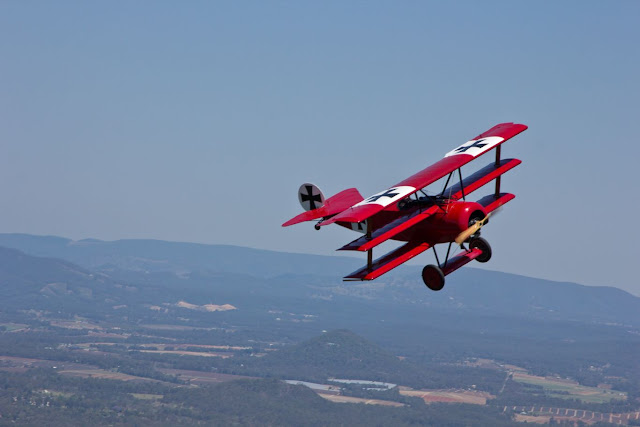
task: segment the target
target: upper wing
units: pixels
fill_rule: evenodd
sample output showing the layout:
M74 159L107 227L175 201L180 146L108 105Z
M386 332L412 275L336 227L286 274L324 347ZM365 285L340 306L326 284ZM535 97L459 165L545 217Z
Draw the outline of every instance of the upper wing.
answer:
M361 222L381 211L386 207L412 194L434 182L501 144L507 140L527 129L527 125L510 123L503 123L497 125L446 154L444 158L432 165L404 180L387 190L376 194L347 209L327 220L323 221L318 225L324 226L338 221L347 222Z

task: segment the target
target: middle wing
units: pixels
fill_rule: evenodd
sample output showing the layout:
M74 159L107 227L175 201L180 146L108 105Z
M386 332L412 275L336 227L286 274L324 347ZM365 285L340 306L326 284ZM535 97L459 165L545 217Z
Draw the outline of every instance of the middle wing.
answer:
M501 144L507 140L527 129L526 125L510 123L502 123L479 135L475 138L447 153L444 158L430 166L395 185L389 189L374 195L366 199L335 216L318 224L324 226L336 222L346 222L359 223L381 211L386 207L410 195L427 186Z

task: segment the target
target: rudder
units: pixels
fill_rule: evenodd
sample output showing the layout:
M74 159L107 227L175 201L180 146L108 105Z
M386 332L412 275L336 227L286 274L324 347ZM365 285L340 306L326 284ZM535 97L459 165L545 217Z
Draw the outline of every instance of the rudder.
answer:
M322 192L318 187L313 184L309 183L305 183L300 186L298 193L299 202L304 210L307 211L316 209L320 208L324 206L325 200L324 196Z

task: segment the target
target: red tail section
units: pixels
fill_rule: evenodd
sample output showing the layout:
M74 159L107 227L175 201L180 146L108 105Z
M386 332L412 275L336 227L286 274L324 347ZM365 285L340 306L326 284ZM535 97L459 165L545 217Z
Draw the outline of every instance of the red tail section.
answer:
M363 198L357 189L351 188L338 193L325 200L323 206L317 209L313 209L298 215L281 225L284 227L303 222L332 216L341 212L362 201Z

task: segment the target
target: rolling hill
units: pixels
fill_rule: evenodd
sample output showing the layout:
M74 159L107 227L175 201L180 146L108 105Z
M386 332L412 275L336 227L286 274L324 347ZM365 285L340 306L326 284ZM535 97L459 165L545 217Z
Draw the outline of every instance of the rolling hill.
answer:
M428 292L421 282L418 267L403 267L376 281L359 283L341 281L342 275L359 265L360 261L349 258L284 253L231 246L167 242L150 240L123 240L108 242L91 239L76 242L68 239L17 234L0 234L0 245L20 250L31 256L59 258L82 267L64 267L95 274L94 279L107 280L123 282L135 287L156 289L157 293L149 297L154 301L167 302L183 298L220 301L251 306L278 306L287 301L295 301L304 307L328 301L335 305L357 303L423 309L454 312L587 322L623 324L640 326L640 298L616 288L587 286L563 282L558 282L466 267L448 278L447 286L440 292ZM54 261L38 261L30 270L34 275ZM7 260L0 268L7 269L14 261Z
M93 241L85 247L64 239L11 235L3 244L13 243L21 248L0 248L0 323L28 325L42 337L68 332L62 319L83 321L102 333L129 330L144 342L157 340L146 335L157 329L172 340L186 337L194 344L218 342L255 348L260 357L247 353L231 359L207 358L203 361L177 358L173 361L184 369L218 369L224 373L297 379L318 382L340 376L396 383L414 387L446 388L453 382L464 387L482 383L485 391L497 393L504 383L504 374L463 365L472 358L487 358L524 367L540 375L560 373L588 382L602 377L601 371L618 378L638 372L640 299L617 289L590 287L467 268L452 276L444 290L436 293L425 290L414 267L408 267L373 283L343 283L338 276L348 260L234 248L193 246L192 250L203 252L186 262L179 246L164 242L121 241L116 245L126 248L120 253L110 244ZM271 264L271 277L243 270L248 258L254 264ZM234 306L233 311L211 311L196 309L209 304ZM43 256L58 254L88 264L79 266L70 261ZM144 360L160 361L169 356L143 353ZM322 275L307 271L317 260L322 266ZM73 330L72 336L85 337L87 330ZM22 336L7 334L6 339L13 343ZM142 265L164 266L151 270L142 269ZM109 258L118 265L95 261ZM130 351L125 346L119 350L123 357ZM219 250L220 259L210 256Z

